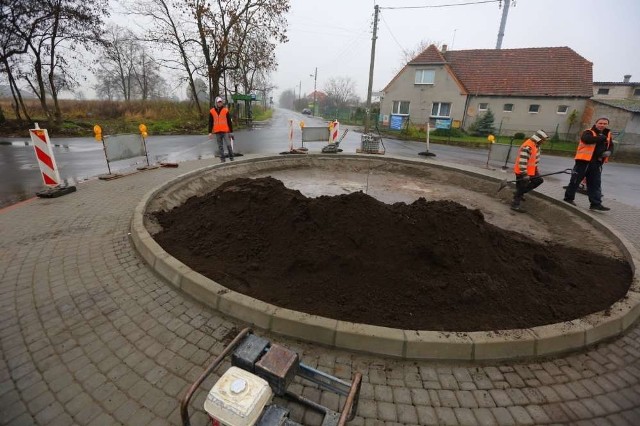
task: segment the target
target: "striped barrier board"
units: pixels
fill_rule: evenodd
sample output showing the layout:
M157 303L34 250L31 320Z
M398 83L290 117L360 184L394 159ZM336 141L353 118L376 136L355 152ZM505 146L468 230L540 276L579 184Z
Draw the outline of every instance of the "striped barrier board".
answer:
M61 184L61 180L51 145L47 130L45 129L40 129L36 124L36 129L29 129L31 139L38 162L43 180L45 186L57 186Z
M339 135L339 123L336 119L335 121L331 122L329 126L330 132L329 144L336 143L338 139Z

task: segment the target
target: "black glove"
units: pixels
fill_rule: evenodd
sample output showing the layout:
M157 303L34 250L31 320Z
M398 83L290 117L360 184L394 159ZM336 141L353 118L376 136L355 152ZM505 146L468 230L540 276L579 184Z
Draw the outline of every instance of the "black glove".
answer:
M521 180L525 182L531 181L530 180L530 176L525 174L521 175Z

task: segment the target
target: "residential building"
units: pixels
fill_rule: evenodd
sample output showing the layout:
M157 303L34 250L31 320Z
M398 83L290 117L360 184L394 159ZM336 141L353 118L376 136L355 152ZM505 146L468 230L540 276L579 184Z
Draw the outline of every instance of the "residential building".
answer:
M443 121L450 120L466 130L482 114L490 109L494 115L496 131L503 135L512 135L517 132L531 133L540 128L552 135L557 132L563 138L580 130L580 121L588 99L593 95L592 63L568 47L554 47L511 49L488 49L448 51L445 44L441 52L435 45L431 45L408 63L384 88L381 106L381 122L392 127L407 120L417 126L425 126L428 120L433 127L436 120Z
M640 101L640 82L630 82L631 76L628 74L623 77L623 82L593 82L593 99L635 99Z
M631 82L631 75L625 75L622 82L593 82L593 98L588 102L582 122L588 127L598 117L606 116L610 121L610 127L614 133L615 139L618 143L618 151L633 153L640 158L640 82Z

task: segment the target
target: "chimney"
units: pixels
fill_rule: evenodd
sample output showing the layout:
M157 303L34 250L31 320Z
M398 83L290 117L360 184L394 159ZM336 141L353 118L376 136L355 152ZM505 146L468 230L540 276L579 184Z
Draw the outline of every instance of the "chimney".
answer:
M446 53L447 49L447 45L445 44L443 44L441 49L441 53L444 53L442 54Z
M624 75L623 83L629 83L630 81L631 75L627 74L628 75Z

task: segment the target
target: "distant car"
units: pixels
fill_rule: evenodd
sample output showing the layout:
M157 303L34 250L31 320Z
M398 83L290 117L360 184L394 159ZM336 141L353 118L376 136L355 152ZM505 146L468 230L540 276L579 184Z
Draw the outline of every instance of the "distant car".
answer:
M305 107L302 111L302 114L307 115L312 115L312 111L310 109L306 108Z

